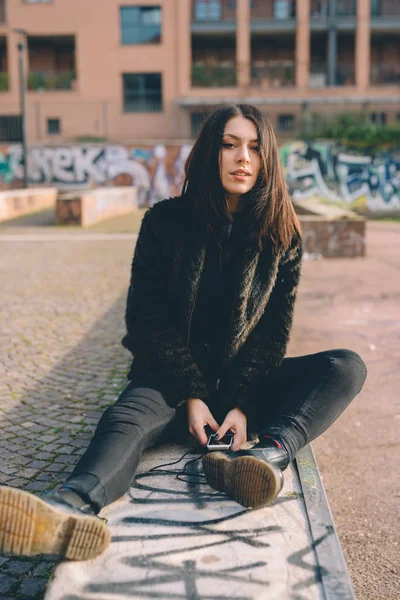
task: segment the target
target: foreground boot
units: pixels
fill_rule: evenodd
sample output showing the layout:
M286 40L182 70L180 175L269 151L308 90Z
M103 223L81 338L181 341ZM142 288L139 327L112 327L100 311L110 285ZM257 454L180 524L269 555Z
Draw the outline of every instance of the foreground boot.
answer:
M227 493L233 500L248 508L260 508L269 504L276 498L283 486L284 481L282 471L290 463L287 451L272 444L264 447L258 445L252 449L233 452L210 452L203 457L202 462L207 482L211 487L219 491Z
M103 552L109 544L111 539L110 532L104 520L96 516L89 505L83 505L78 508L66 501L62 493L52 492L44 499L25 491L5 486L0 486L0 551L7 552L22 556L31 556L41 554L56 554L72 560L85 560L94 558Z

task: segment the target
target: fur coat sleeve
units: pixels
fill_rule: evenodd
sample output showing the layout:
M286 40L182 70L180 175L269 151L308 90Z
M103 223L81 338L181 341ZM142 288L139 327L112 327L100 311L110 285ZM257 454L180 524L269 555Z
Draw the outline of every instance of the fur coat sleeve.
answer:
M137 360L157 373L166 389L170 391L169 397L174 399L174 406L178 406L190 398L199 398L205 401L208 397L208 389L203 375L197 366L189 349L169 317L167 303L165 299L165 273L161 267L162 247L162 224L152 216L151 208L143 218L133 258L125 317L127 332L121 343L134 355Z
M248 391L250 386L257 383L261 378L280 366L285 355L293 319L294 307L300 275L303 247L302 239L296 236L293 240L291 245L281 258L275 284L262 316L229 366L221 381L220 388L220 406L226 412L236 407L247 413L249 406Z
M152 215L152 208L144 214L133 258L125 317L127 332L121 343L131 351L137 361L145 365L159 376L164 388L169 390L169 400L175 408L190 398L199 398L205 401L209 398L207 385L203 375L196 364L190 350L168 315L168 307L165 295L166 285L165 280L166 274L160 265L163 251L162 238L163 226L159 219Z

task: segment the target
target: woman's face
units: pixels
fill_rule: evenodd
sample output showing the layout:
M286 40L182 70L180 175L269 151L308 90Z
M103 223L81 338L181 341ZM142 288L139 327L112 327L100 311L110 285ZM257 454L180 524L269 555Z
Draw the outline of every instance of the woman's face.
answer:
M220 153L220 176L222 185L225 191L230 208L234 210L237 208L240 196L250 191L255 184L261 167L261 161L257 128L252 121L241 116L237 116L229 120L225 126Z

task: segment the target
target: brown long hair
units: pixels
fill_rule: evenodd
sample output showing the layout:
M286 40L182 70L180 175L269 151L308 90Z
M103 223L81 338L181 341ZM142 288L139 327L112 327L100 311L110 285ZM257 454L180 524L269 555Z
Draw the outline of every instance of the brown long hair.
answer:
M232 220L220 177L220 152L225 125L233 117L241 116L252 121L257 129L260 147L261 167L259 175L253 188L240 199L241 210L244 214L247 227L248 237L255 240L261 250L263 238L270 238L277 248L287 249L296 233L301 237L302 231L286 186L275 135L270 122L257 108L247 104L227 104L218 107L205 121L185 164L185 177L182 192L193 199L194 217L198 223L203 223L211 234L218 237L221 228Z

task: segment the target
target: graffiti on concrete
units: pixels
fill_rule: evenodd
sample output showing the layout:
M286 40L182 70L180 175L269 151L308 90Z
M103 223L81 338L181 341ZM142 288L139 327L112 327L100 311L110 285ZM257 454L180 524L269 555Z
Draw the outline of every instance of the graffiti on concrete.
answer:
M11 160L9 156L0 151L0 181L4 182L8 184L11 183L14 178L14 176L11 164Z
M109 506L104 512L113 531L112 543L109 549L90 565L85 563L85 577L73 576L74 564L64 564L49 593L50 600L57 600L62 597L66 600L88 599L95 595L101 597L180 598L188 600L222 600L226 599L249 600L256 597L293 598L300 600L320 598L321 590L320 586L321 570L315 559L315 550L308 537L304 509L300 499L300 485L291 469L287 471L286 482L291 491L281 495L267 508L250 511L233 502L224 494L214 491L205 484L199 462L192 459L186 471L187 479L176 479L175 474L182 474L182 469L176 466L180 459L160 466L159 459L166 454L165 446L146 454L145 463L124 501ZM64 585L68 581L67 596Z
M92 145L80 145L56 147L33 147L28 150L28 178L32 185L54 185L61 189L78 189L101 186L110 186L133 185L137 187L138 206L151 206L166 197L180 193L184 172L184 162L190 150L191 145L167 146L159 144L149 148L132 148L119 145L112 146ZM23 154L21 145L17 144L1 149L0 154L0 182L3 188L16 187L23 179Z
M361 213L374 212L391 212L400 210L400 153L383 152L373 156L349 153L334 142L311 142L298 141L285 144L281 149L281 157L285 170L286 178L291 192L294 198L299 201L312 197L317 197L322 200L341 205Z
M163 198L179 194L184 176L184 165L191 148L190 144L173 146L159 144L140 148L118 145L76 145L57 147L31 147L28 153L28 174L30 183L34 185L54 185L61 189L75 189L102 186L136 185L139 206L152 206ZM296 141L286 143L280 150L289 188L294 198L299 201L315 196L324 202L334 203L361 213L400 211L400 153L383 152L374 156L350 153L333 142L315 142ZM0 188L20 187L23 178L23 162L22 145L17 144L0 148Z

